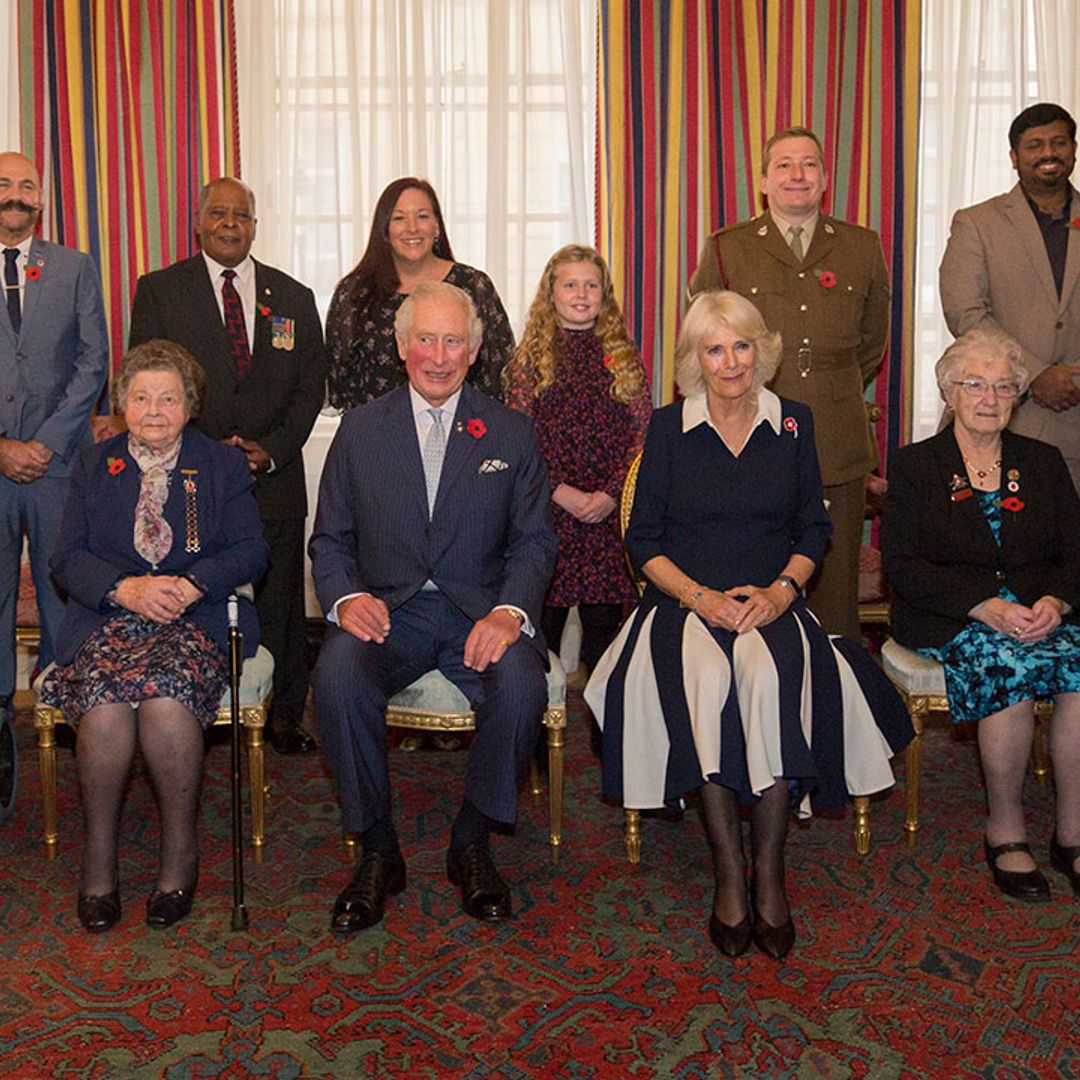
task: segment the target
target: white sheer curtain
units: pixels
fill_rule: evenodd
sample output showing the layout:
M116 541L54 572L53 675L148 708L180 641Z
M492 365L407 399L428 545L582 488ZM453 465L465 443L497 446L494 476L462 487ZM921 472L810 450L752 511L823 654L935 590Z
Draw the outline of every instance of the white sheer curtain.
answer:
M456 258L486 271L493 279L518 330L546 258L563 242L591 242L597 0L236 0L243 173L257 193L259 225L256 253L312 285L324 311L336 282L363 252L375 200L387 183L399 175L428 177L438 192Z
M18 0L0 0L0 38L3 42L3 66L0 70L0 150L20 150L20 124L19 63Z
M1008 128L1016 113L1037 101L1054 101L1080 116L1080 4L1070 0L923 0L922 86L916 294L916 340L913 439L923 438L935 431L941 410L932 367L951 338L940 311L937 271L947 240L952 215L956 210L1009 190L1017 180L1009 159Z

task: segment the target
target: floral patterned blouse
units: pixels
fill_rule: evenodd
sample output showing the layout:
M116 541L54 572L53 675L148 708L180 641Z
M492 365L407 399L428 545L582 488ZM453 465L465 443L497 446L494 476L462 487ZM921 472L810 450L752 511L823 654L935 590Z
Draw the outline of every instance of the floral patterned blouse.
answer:
M343 411L382 395L407 381L405 367L399 356L394 333L395 316L406 295L399 293L370 308L356 336L353 331L354 311L348 297L352 275L347 275L337 286L328 311L326 328L329 351L328 386L330 404ZM515 343L512 328L494 285L482 271L454 262L444 281L461 288L471 295L484 329L483 343L468 376L470 382L481 391L495 398L502 398L501 371L512 355Z
M617 403L610 395L612 379L604 365L601 340L591 331L559 331L556 345L557 367L555 382L537 398L522 375L507 390L507 403L533 418L542 455L548 466L552 491L562 482L586 492L604 491L618 502L630 463L642 447L651 412L648 390L630 404ZM618 603L637 600L637 593L630 578L620 534L618 509L598 524L585 524L552 502L553 521L560 543L555 571L545 604L564 608L579 603Z

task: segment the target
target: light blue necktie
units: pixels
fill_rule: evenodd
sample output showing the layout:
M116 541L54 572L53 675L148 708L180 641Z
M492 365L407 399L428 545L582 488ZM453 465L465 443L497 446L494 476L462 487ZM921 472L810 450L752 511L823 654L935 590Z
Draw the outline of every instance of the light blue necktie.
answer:
M445 434L443 426L443 409L432 407L427 410L432 417L433 423L425 441L422 455L429 509L429 517L432 515L437 493L445 451Z

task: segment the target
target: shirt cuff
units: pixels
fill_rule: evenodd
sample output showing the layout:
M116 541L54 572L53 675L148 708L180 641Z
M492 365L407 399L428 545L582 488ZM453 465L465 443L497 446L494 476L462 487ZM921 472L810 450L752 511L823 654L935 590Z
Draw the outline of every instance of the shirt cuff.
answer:
M527 614L523 609L511 604L502 604L497 606L492 610L506 610L520 617L521 621L521 632L525 635L531 638L535 636L535 630Z
M339 613L340 606L349 600L358 596L369 595L373 595L364 591L360 591L344 595L336 601L326 616L326 621L334 625L340 626Z

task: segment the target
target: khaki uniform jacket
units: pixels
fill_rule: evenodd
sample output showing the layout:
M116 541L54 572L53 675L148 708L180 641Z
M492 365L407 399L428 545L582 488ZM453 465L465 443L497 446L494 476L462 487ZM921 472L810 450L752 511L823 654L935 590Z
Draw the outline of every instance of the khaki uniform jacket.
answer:
M769 387L780 395L809 405L812 411L823 482L826 486L843 484L865 475L878 465L878 456L867 418L864 391L880 367L888 334L890 314L890 287L880 242L875 232L820 214L806 258L799 264L767 211L755 219L730 226L711 235L688 287L689 296L716 288L732 289L751 300L759 308L769 329L780 332L784 345L780 367Z
M1070 227L1061 297L1057 293L1041 231L1019 183L1007 193L956 212L939 272L940 297L948 328L957 338L974 327L999 328L1016 339L1022 347L1024 359L1033 378L1055 363L1079 364L1080 356L1080 229ZM1019 433L1057 446L1067 461L1075 485L1080 492L1080 406L1059 413L1041 406L1029 394L1015 411L1010 427ZM1074 190L1069 214L1070 222L1080 217L1080 195Z

